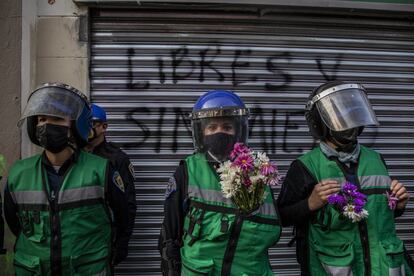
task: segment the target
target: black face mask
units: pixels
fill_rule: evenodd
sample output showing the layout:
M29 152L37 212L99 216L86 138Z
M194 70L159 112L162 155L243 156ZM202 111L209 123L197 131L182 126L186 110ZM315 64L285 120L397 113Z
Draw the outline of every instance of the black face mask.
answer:
M333 139L334 144L340 148L340 150L345 152L352 151L354 147L357 142L357 140L360 130L359 128L354 128L343 131L330 131L330 134Z
M69 144L69 139L68 135L69 129L67 126L56 125L52 124L44 124L36 127L36 136L42 147L49 151L53 153L58 153L64 150Z
M221 161L224 161L229 155L233 148L236 139L234 135L223 133L220 132L215 134L209 135L204 136L204 140L205 150L210 152L217 158Z

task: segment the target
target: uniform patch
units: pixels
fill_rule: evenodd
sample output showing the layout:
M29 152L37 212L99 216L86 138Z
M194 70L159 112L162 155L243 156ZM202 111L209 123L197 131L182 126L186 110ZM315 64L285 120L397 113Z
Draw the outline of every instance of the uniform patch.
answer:
M132 176L133 178L134 176L134 167L131 162L130 164L129 162L129 164L128 168Z
M173 176L169 178L168 184L166 189L165 196L166 199L169 198L172 193L176 191L176 181L174 177Z
M125 188L122 178L119 173L118 171L115 171L113 175L113 181L116 186L123 192L125 192Z

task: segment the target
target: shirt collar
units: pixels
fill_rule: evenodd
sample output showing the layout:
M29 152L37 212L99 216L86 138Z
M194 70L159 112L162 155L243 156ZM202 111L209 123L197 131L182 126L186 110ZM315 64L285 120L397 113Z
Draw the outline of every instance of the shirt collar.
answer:
M79 156L79 150L75 150L71 156L63 163L59 170L57 174L59 175L63 175L70 167L72 164L76 162ZM44 151L41 158L42 164L48 171L55 172L56 174L56 172L53 166L47 157L46 152Z

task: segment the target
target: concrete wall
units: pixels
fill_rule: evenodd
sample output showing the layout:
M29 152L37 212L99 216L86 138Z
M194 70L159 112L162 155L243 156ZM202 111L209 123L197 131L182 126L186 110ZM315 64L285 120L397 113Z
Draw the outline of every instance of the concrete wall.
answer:
M89 83L88 80L88 47L87 42L79 41L79 31L82 26L80 17L87 15L87 7L79 7L70 0L59 0L55 1L41 0L23 0L23 28L22 43L23 47L22 56L22 98L21 105L23 110L26 103L27 98L31 91L44 82L61 82L69 84L88 94ZM39 151L39 148L30 143L25 130L22 133L22 157L30 156Z
M4 155L8 162L8 168L16 160L20 157L20 132L16 125L20 114L20 104L21 100L20 93L20 87L21 71L20 67L21 59L21 22L22 18L21 11L21 0L1 0L0 4L0 97L0 154ZM11 254L0 256L0 275L11 275L12 269ZM6 227L6 236L5 240L6 246L10 251L14 243L14 239ZM3 188L4 178L0 186L2 192Z
M1 0L0 5L0 86L0 153L5 156L9 164L20 157L20 132L16 126L20 113L20 86L21 38L21 0Z

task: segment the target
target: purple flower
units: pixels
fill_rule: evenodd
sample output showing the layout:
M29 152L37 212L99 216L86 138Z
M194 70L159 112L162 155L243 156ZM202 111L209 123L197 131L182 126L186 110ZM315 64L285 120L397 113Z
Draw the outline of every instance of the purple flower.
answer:
M277 170L275 166L270 162L263 164L260 169L260 173L265 176L275 173Z
M342 189L344 192L350 195L354 192L356 192L358 187L353 184L349 182L347 182L343 185Z
M388 200L388 205L391 210L395 210L396 207L398 202L398 199L393 193L386 191L386 194L385 194Z
M365 204L366 203L365 200L363 200L359 198L355 198L354 201L354 203L356 207L360 207L362 208Z
M366 201L367 196L364 194L360 192L353 192L352 196L355 198Z
M242 154L248 154L250 153L250 149L242 143L235 143L235 144L231 153L230 154L230 158L233 160L238 156Z
M254 166L254 161L252 157L249 155L244 153L240 155L239 155L234 162L234 164L241 168L244 172L248 171L253 170Z
M362 206L360 205L355 205L354 208L355 213L357 213L357 214L361 213L363 209L363 204Z
M328 203L334 205L336 204L340 206L344 206L347 202L346 198L343 196L339 194L333 194L328 197Z

